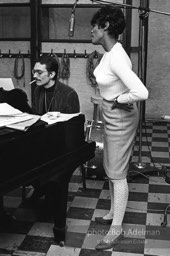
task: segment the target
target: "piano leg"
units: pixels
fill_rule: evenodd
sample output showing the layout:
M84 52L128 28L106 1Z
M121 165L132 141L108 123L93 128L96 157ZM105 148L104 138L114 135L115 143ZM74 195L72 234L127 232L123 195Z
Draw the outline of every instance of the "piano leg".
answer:
M53 180L55 181L50 181L48 184L48 188L46 191L46 196L47 204L49 207L53 216L54 222L54 228L53 230L55 239L57 242L64 241L65 241L66 223L67 206L68 190L69 181L68 180L64 182L60 182Z

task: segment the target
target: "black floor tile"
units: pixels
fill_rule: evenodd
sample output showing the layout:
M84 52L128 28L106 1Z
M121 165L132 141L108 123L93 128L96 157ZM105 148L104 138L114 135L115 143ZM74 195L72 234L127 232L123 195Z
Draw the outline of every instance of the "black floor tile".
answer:
M148 198L148 193L136 192L129 192L129 196L128 200L131 201L135 201L146 202Z
M170 238L170 227L152 226L146 226L146 233L145 238L147 239L162 240L169 240ZM170 248L170 242L169 244L169 250Z
M133 253L134 255L137 254L143 254L144 252L145 239L129 238L125 237L114 247L113 251L125 253Z
M126 212L123 220L123 223L136 224L145 225L146 223L146 215L147 217L146 213L132 212Z
M94 189L90 189L88 188L84 190L85 189L79 189L76 194L76 196L86 197L93 198L99 198L101 191L101 189L95 189L95 186Z
M91 220L92 217L94 212L94 209L85 208L71 207L70 207L67 213L67 218L80 219L87 220Z
M156 184L158 185L150 184L149 187L149 193L155 193L168 194L170 191L170 186L166 185L168 186L162 185L160 185Z
M82 249L79 255L80 256L111 256L112 254L112 252L108 251L102 251L101 253L101 251L86 249Z
M110 200L108 199L99 199L97 204L96 207L97 209L101 209L108 210L110 209Z
M70 247L81 248L86 235L85 233L78 233L72 232L68 232L66 238L65 246Z
M29 236L28 234L24 240L21 245L20 244L19 250L27 251L31 251L38 252L47 253L47 252L49 248L52 243L54 244L54 239L52 238L36 236Z

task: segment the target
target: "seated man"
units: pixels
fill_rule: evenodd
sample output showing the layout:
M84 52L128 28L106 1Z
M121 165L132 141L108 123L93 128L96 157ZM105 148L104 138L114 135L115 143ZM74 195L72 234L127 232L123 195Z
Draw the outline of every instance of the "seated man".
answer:
M79 98L75 90L69 86L62 83L58 80L58 71L59 69L58 62L55 57L48 55L44 55L34 64L33 75L37 86L34 91L33 96L33 103L32 108L34 114L42 115L50 111L58 111L62 113L78 113L80 110ZM54 222L55 224L53 229L55 238L58 242L64 241L65 237L66 212L67 208L66 201L67 201L68 185L69 181L74 170L63 170L63 173L66 172L65 178L62 180L53 179L42 186L40 181L36 181L33 185L34 186L34 190L33 194L30 199L34 202L44 193L49 200L51 209L53 213L54 217Z
M35 64L33 71L33 77L35 78L37 87L35 89L33 97L33 111L35 114L42 115L50 111L58 111L62 113L78 113L80 110L80 108L78 96L74 89L69 86L62 83L58 80L58 72L59 68L57 58L47 55L43 55Z

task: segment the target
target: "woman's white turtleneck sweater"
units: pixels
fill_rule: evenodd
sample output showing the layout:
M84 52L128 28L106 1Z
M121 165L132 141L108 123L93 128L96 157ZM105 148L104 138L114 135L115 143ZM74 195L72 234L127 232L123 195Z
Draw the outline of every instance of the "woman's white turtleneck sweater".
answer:
M105 99L111 101L116 98L119 103L130 103L142 100L146 100L148 97L148 91L142 82L135 73L132 69L132 64L130 59L121 44L118 41L112 48L109 52L105 52L99 64L94 71L94 74L99 87L101 96Z

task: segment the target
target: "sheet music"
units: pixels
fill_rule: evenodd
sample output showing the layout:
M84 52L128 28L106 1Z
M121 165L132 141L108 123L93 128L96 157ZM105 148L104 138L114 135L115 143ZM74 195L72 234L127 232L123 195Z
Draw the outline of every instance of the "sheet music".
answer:
M15 123L7 125L6 126L6 127L11 128L17 130L23 131L27 131L29 128L30 127L40 119L40 116L36 115L30 115L30 119L18 122L19 123Z
M30 114L21 112L21 111L13 107L7 103L0 103L0 127L3 127L12 124L17 123L28 120L33 118Z
M12 124L22 122L27 120L32 119L32 116L26 113L23 113L19 116L20 115L16 116L6 116L8 117L4 116L0 116L0 127L2 127Z

